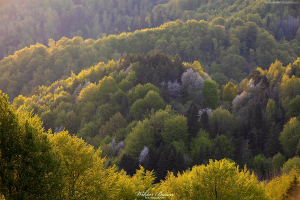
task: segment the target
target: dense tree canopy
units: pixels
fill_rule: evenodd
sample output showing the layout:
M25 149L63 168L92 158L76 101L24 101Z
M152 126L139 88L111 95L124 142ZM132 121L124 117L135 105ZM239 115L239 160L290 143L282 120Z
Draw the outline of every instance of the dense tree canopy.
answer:
M141 191L152 193L171 194L176 199L222 198L235 199L237 195L244 198L283 198L299 176L298 171L300 148L299 124L300 66L299 15L299 4L285 5L268 4L263 1L236 1L156 0L106 0L94 1L78 0L56 1L13 0L0 2L0 57L5 56L0 63L0 88L11 98L12 107L6 94L0 96L0 136L1 183L0 192L7 199L67 199L145 199ZM246 165L254 174L241 170L237 167ZM276 182L278 186L276 191L271 188Z
M109 75L118 65L113 63L111 59L117 60L131 53L145 53L159 50L175 57L174 63L164 63L167 59L153 65L146 65L139 55L131 59L122 66L124 70L135 62L140 62L140 68L134 67L138 77L140 71L147 68L147 73L137 81L144 84L150 81L157 85L163 81L180 82L180 76L184 73L182 69L167 71L169 66L178 66L178 55L185 61L200 61L201 65L194 63L193 68L203 77L202 69L212 74L212 78L220 84L225 84L229 81L236 83L246 77L247 73L258 65L263 69L267 69L271 63L278 59L287 65L295 60L299 54L300 45L298 40L292 38L288 41L276 42L276 34L269 30L265 25L261 25L250 17L245 19L247 22L237 26L231 26L231 18L222 25L216 25L211 22L204 21L196 17L198 21L194 20L169 22L157 28L139 30L118 35L112 35L105 37L89 39L79 34L74 34L71 39L62 36L72 37L64 34L53 39L49 37L33 43L28 39L23 39L33 45L21 45L18 51L13 50L0 62L0 89L13 98L20 94L27 95L34 91L40 85L50 86L55 81L69 77L73 73L77 74L82 70L94 66L98 75ZM93 3L81 1L81 5L74 5L76 11L86 8L97 9L98 5L92 7ZM291 12L290 19L287 23L293 25L286 27L300 26L298 21L292 17L294 10L290 8L288 12ZM126 90L129 86L128 80L122 83L122 90ZM276 19L269 14L267 18L277 21L279 26L280 19ZM108 6L110 2L115 2L111 5L119 5L120 4L111 0L104 4ZM98 62L111 63L105 68ZM4 37L1 41L6 42L11 41L4 38L8 35L5 31ZM94 82L96 76L91 76L89 81ZM65 11L66 7L62 7L58 15ZM13 10L18 9L11 5L6 5ZM55 1L51 6L62 4ZM143 4L147 5L147 0L142 0ZM263 3L263 1L259 1L255 7ZM31 2L27 5L38 6ZM119 8L113 12L121 12ZM35 35L30 33L25 37ZM156 72L156 66L161 70ZM277 8L275 8L270 12L275 12ZM90 29L87 24L84 28ZM47 28L48 22L44 22ZM271 24L276 27L272 20ZM36 32L34 27L31 31ZM171 0L169 5L173 5ZM63 28L68 27L63 24ZM19 30L14 32L21 33ZM131 2L135 4L140 2ZM91 14L90 11L85 13ZM98 17L93 15L90 17Z
M245 169L240 172L238 168L233 165L235 164L225 159L222 160L213 162L211 159L207 166L197 166L193 167L193 169L182 174L178 174L178 177L175 177L173 173L169 173L166 180L162 182L160 188L164 193L169 194L174 194L174 198L179 199L223 199L221 198L232 199L245 198L268 199L264 192L263 185L259 183L253 174L252 175ZM172 199L172 197L167 197L168 199Z
M59 197L63 188L61 166L60 158L57 151L52 147L46 134L41 126L41 122L37 116L32 117L32 113L25 110L17 112L9 104L7 96L0 91L0 141L1 145L0 149L1 153L0 163L1 173L1 194L5 196L6 199L44 199L46 198L55 199Z

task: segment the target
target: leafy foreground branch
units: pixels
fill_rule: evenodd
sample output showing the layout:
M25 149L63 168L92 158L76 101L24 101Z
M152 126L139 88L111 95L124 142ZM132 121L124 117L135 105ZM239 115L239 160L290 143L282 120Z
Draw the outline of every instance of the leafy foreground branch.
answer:
M24 110L17 111L9 104L7 95L0 93L0 148L1 152L0 163L0 190L6 199L144 199L148 196L160 196L168 199L276 199L285 194L296 176L296 171L292 170L291 172L273 180L265 187L263 183L258 181L256 177L246 169L242 170L235 166L235 163L225 159L218 161L210 160L208 165L195 166L190 170L175 175L170 171L165 180L153 185L155 179L153 172L147 171L142 167L132 176L127 175L123 170L119 171L115 166L105 169L103 165L106 158L100 158L100 150L95 151L93 147L75 136L69 135L67 131L53 134L49 131L45 133L39 118Z

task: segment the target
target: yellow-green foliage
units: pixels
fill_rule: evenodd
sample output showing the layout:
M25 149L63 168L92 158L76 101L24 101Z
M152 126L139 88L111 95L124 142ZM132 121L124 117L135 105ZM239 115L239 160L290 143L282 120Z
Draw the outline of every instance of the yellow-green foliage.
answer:
M210 160L208 165L194 166L191 171L187 171L181 174L179 173L176 178L173 173L169 173L165 181L162 181L158 188L158 190L165 194L174 194L174 196L165 198L168 199L206 199L267 199L264 190L263 184L257 180L254 174L250 175L250 172L246 168L240 172L239 167L236 167L234 163L224 159L223 160L217 161Z
M204 72L202 67L199 61L194 61L194 63L192 64L185 62L183 62L184 67L188 68L192 68L197 72L198 72L201 77L204 78L204 76L206 73Z
M287 111L288 107L288 104L293 97L294 88L294 84L298 78L293 75L290 79L288 75L284 74L282 78L282 80L280 86L281 90L280 91L280 99L283 106Z
M287 174L287 173L282 174L280 177L277 177L273 179L266 185L265 189L266 193L269 198L270 199L275 200L284 199L287 195L288 190L290 189L294 182L297 176L298 176L296 170L294 169Z
M122 170L118 172L115 166L105 169L104 164L105 158L100 158L101 151L99 150L95 151L94 148L75 136L71 136L66 132L64 131L50 136L50 141L60 155L62 162L61 169L63 172L64 184L63 195L69 199L136 199L138 198L136 194L139 191L151 191L153 186L154 178L153 172L147 171L142 167L131 177Z
M122 171L118 173L118 178L115 183L116 185L116 190L111 192L117 194L115 199L145 199L145 197L136 195L139 192L144 192L148 191L150 193L154 193L153 186L154 179L155 179L153 171L147 171L141 166L140 165L140 169L136 171L136 174L135 174L131 177L128 175L122 169Z

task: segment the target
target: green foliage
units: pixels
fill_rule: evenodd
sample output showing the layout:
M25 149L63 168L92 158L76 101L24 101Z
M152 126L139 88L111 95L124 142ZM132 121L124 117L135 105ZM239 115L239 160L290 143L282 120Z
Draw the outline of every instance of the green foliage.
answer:
M297 172L294 169L289 172L283 174L279 177L276 177L269 182L266 186L265 188L267 196L270 198L268 199L284 199L289 196L288 195L290 189L293 185L297 176Z
M265 145L265 155L268 156L273 156L278 153L278 151L282 149L282 147L279 140L280 133L279 126L274 125L274 123L272 123L272 125L270 127L269 134L268 132L267 137Z
M103 146L110 143L112 141L112 137L108 135L101 141L100 147L101 146Z
M296 38L300 43L300 27L297 32Z
M225 135L219 135L214 139L214 143L212 147L212 156L217 160L224 159L222 158L227 158L229 159L234 158L234 153L235 149L231 140L226 137Z
M144 98L145 102L145 105L149 112L150 111L151 111L153 108L155 112L156 111L160 109L164 109L166 106L166 104L159 94L160 93L158 93L154 91L150 90L146 95Z
M228 83L228 77L226 77L223 73L219 72L215 72L215 73L210 74L210 77L213 78L211 79L215 81L220 85L224 85Z
M230 83L227 83L223 90L223 100L226 101L232 102L235 97L236 97L237 93L237 85L236 87L233 83L229 82Z
M31 95L26 98L22 95L15 99L14 104L20 111L26 106L43 119L43 128L57 130L61 127L78 136L97 147L101 144L102 154L110 157L104 166L109 167L113 163L119 164L124 153L137 158L145 144L156 149L151 159L160 163L158 173L159 179L163 179L168 171L183 170L187 161L191 157L190 165L206 163L208 158L234 157L243 164L252 162L251 151L255 156L263 152L265 157L272 156L282 150L278 140L279 132L283 129L281 139L286 155L291 156L299 152L298 123L293 129L292 134L283 134L290 129L283 128L285 121L284 116L293 117L298 116L296 99L300 93L299 69L300 65L298 61L285 67L278 60L274 62L277 57L286 65L296 59L297 40L275 42L283 36L294 38L296 33L288 27L299 11L291 8L285 10L281 19L270 13L278 12L277 8L268 9L262 1L237 2L212 2L180 1L159 1L151 4L146 0L141 7L130 6L130 0L122 2L113 0L92 2L77 1L76 9L72 11L69 17L75 13L79 14L89 6L89 11L82 14L81 19L87 19L85 30L79 30L80 26L70 28L72 37L81 33L84 39L89 33L100 39L96 41L90 39L84 41L80 36L72 39L63 38L59 41L49 40L49 49L39 44L19 51L0 62L0 88L4 90L12 97L22 94L27 95L32 91ZM184 84L180 79L186 68L192 68L207 82L198 85L197 95L185 95ZM124 30L134 30L146 24L150 27L158 26L161 22L180 18L187 22L178 21L167 23L158 28L143 30L104 37L103 31L117 34L121 29L112 30L111 27L119 27L124 15L128 16ZM197 137L198 109L208 107L215 109L212 116L206 116L210 126L201 126L209 132ZM168 87L160 90L161 83L178 82L178 89L182 83L182 104L175 99L167 99ZM121 186L116 184L124 193L124 197L114 193L111 198L136 198L133 187L122 182ZM100 142L107 134L119 141L125 140L125 152L119 151L105 140ZM234 109L231 113L224 108L231 110L228 102L223 104L223 109L216 109L219 104L219 92L217 83L225 85L220 91L224 101L234 101ZM259 68L240 84L239 92L233 85L246 76L246 72L257 64L267 71ZM55 25L47 20L44 24L47 36L56 34ZM259 171L264 174L269 168L270 159L257 159L262 167ZM194 134L190 144L186 142L186 120L189 133ZM60 12L70 12L62 7L54 21L62 20ZM143 120L149 116L149 123L138 125L136 120ZM199 108L188 111L193 99ZM176 110L167 109L164 100L171 103ZM155 3L167 3L159 6L147 13ZM241 147L246 140L250 140L250 147ZM165 55L157 52L149 54L158 49L171 55ZM213 82L202 68L212 73ZM35 6L28 1L24 10ZM188 20L193 18L206 20L211 22ZM176 6L180 2L180 7L190 9L185 11ZM134 175L136 165L129 174ZM224 17L213 20L218 14ZM196 100L203 97L206 102ZM176 115L176 111L187 116ZM125 183L126 178L118 174ZM93 11L100 14L92 16ZM131 3L135 5L140 4L136 1ZM186 62L181 63L179 56ZM72 1L68 5L72 10ZM212 12L218 6L218 12ZM184 162L182 153L186 153ZM2 28L0 33L7 33ZM116 152L121 153L116 159ZM116 23L108 23L113 19ZM188 6L198 4L192 8ZM295 136L292 141L290 135Z
M129 105L131 105L137 100L145 97L147 93L151 90L155 92L160 93L160 92L159 88L150 83L148 83L144 85L139 84L130 90L128 91L127 96Z
M144 115L146 112L147 111L146 108L145 100L143 99L139 99L135 101L133 105L132 105L130 109L130 113L132 113L134 119L141 120L145 117Z
M1 160L0 165L1 171L0 175L1 179L1 192L5 197L5 199L56 199L61 195L62 183L62 179L60 167L61 161L57 151L52 147L49 141L49 135L43 132L42 124L37 116L32 116L32 114L25 110L17 112L10 106L7 96L0 91L0 124Z
M120 169L122 169L126 171L127 173L128 174L132 176L138 168L138 160L133 158L130 154L123 154L121 158L120 164L119 165Z
M276 103L273 99L269 99L266 107L266 112L268 117L271 122L275 122L276 118L278 114L278 111Z
M152 115L151 116L149 120L153 128L153 132L155 140L156 145L159 145L163 140L162 131L164 130L165 122L166 121L172 117L173 117L172 113L168 110L167 109L165 110L160 110L154 113L156 114Z
M125 141L126 146L125 148L125 152L131 155L132 157L137 158L144 147L145 146L149 146L153 145L154 141L154 138L152 132L153 132L153 128L150 124L149 120L147 119L146 118L143 122L139 121L136 126L132 129L132 131L127 137Z
M285 157L280 153L279 153L275 155L272 160L272 166L274 170L279 171L283 166L285 162Z
M196 138L192 138L190 143L191 153L190 153L194 163L198 165L206 163L208 163L208 159L210 155L211 150L213 143L213 142L209 137L208 133L200 129L200 130L197 137Z
M259 49L263 52L264 52L268 50L274 49L276 46L276 42L274 38L275 37L273 37L267 32L263 32L259 34L256 42Z
M134 102L130 109L130 113L133 115L134 119L138 119L139 120L143 119L146 115L148 113L152 112L151 110L155 111L165 108L166 104L157 92L150 90L145 96L143 99L139 99ZM143 97L145 95L139 95L139 93L134 93L139 97ZM151 85L154 87L156 86Z
M205 74L205 72L204 72L202 67L199 61L194 61L193 64L185 63L183 63L184 67L189 68L193 68L195 72L196 71L202 78Z
M254 106L253 110L252 111L251 124L251 128L256 128L258 130L262 128L263 124L263 119L261 107L260 103L256 103Z
M216 109L219 103L219 97L218 86L216 82L208 79L205 79L203 88L202 89L203 95L206 103L208 107L212 109Z
M270 158L266 159L262 154L260 154L254 158L253 163L254 171L258 174L262 176L264 176L271 170L272 166L272 159Z
M232 115L229 111L224 109L220 107L213 111L212 115L209 120L210 130L210 134L213 138L217 135L221 135L223 134L227 136L225 137L231 138L234 131L234 120Z
M239 81L241 81L246 75L243 71L245 67L246 63L246 60L242 56L233 54L229 54L222 59L222 67L221 69L225 76L229 78L235 79Z
M141 167L133 177L129 177L123 170L117 171L116 167L110 167L104 170L104 159L100 157L101 151L95 151L94 148L75 136L71 136L66 132L60 132L62 133L55 134L51 136L51 142L58 151L62 158L63 163L61 167L63 174L63 182L65 186L60 196L69 199L95 199L99 198L104 199L120 199L124 197L131 199L136 196L137 190L151 189L154 178L152 173L147 171L147 172Z
M284 74L281 81L280 88L281 86L280 95L280 99L283 106L286 110L288 110L288 106L290 101L294 97L300 93L298 91L297 93L297 89L298 85L294 84L297 83L299 80L300 79L296 77L293 75L290 79L288 75ZM294 101L294 105L296 102L297 101ZM296 92L294 96L294 91Z
M95 116L98 120L103 123L109 120L110 118L111 117L116 113L120 111L120 107L117 105L115 105L115 106L109 103L105 103L107 104L102 104L101 106L97 108Z
M102 125L99 131L99 134L100 138L107 138L105 137L109 136L111 137L116 136L116 131L117 133L118 129L124 128L126 125L126 121L122 115L118 112L112 116L109 120L110 121L106 121L104 125Z
M298 117L300 112L300 95L297 95L296 97L289 102L287 114L290 117Z
M185 61L194 62L193 66L202 77L201 66L207 70L212 63L216 63L216 67L211 67L212 74L223 72L224 76L213 77L220 84L225 78L240 80L247 75L243 72L248 70L247 59L251 57L250 61L252 66L256 63L265 70L276 59L280 59L285 65L295 60L298 49L295 44L292 48L286 41L282 44L277 44L274 38L276 34L270 35L267 31L271 32L260 15L265 11L264 16L268 16L268 12L275 13L276 9L269 11L261 8L262 1L257 2L252 0L247 4L239 2L224 3L219 0L213 3L213 8L207 3L202 3L196 11L181 11L172 0L169 4L157 6L150 12L152 6L157 4L146 0L132 3L127 2L131 8L126 15L122 10L127 6L113 10L120 1L110 0L109 3L90 2L80 1L77 6L70 1L66 7L45 4L41 5L30 0L27 5L20 8L29 12L11 12L20 14L22 16L14 17L7 13L11 18L2 20L1 24L6 21L11 22L3 25L1 31L4 36L0 40L4 48L0 52L0 57L7 56L0 64L0 88L13 98L20 94L27 95L39 85L49 85L58 80L83 71L77 80L81 84L86 80L94 83L98 77L103 77L107 74L118 78L117 83L124 77L118 76L120 70L124 70L132 64L138 83L145 84L150 82L157 86L163 81L172 81L179 80L184 68L180 61L179 56ZM273 26L282 20L281 27L285 35L293 39L297 33L289 27L296 27L285 23L292 23L296 16L297 10L289 8L292 17L285 20L272 15L271 19ZM158 50L172 55L175 59L166 59L165 55L154 56L138 55L129 55L130 59L125 58L125 62L115 63L112 59L117 60L125 55L131 53L152 52ZM37 21L33 9L38 5L48 12L40 12L40 15L47 14L37 19L48 19L52 22ZM157 28L140 30L130 33L136 29L147 28L147 20L150 28L158 26L162 22L172 21L176 19L189 20L185 24L181 21L169 22ZM202 19L210 21L217 17L215 13L221 13L224 18L213 22L195 21ZM23 30L13 31L17 25L13 22L20 19L25 19L19 23L28 24L18 28ZM106 37L103 32L117 34L124 31L129 32ZM37 42L46 44L49 38L55 38L48 41L49 48L41 44L31 45ZM134 62L139 62L140 68L134 68ZM125 82L121 86L123 90L127 89ZM232 8L242 11L233 13ZM200 69L198 64L195 60L201 60ZM99 64L99 62L108 62L108 65ZM4 7L3 13L11 9ZM225 30L225 24L229 30L228 34ZM82 70L94 66L92 70ZM208 12L210 17L202 16ZM13 38L7 39L5 36L9 35ZM142 8L138 7L139 3L143 4ZM161 22L153 24L152 20ZM226 6L219 9L220 4ZM32 45L30 48L21 48ZM125 76L129 71L124 71Z
M291 158L283 164L282 171L285 173L289 173L294 167L297 171L298 170L300 169L300 159L297 155L296 157Z
M88 176L93 176L89 170L93 167L94 163L93 164L95 154L94 150L92 146L86 144L83 140L78 138L75 136L71 136L66 132L60 132L62 133L55 134L51 137L51 141L60 153L63 158L63 173L64 181L66 185L63 192L68 199L76 199L80 198L78 194L83 194L87 188L85 182L91 178L93 178Z
M210 160L208 166L194 166L192 170L179 174L175 177L173 173L169 173L166 180L162 182L159 188L163 193L168 194L174 194L174 197L167 197L168 200L173 198L180 199L217 199L224 198L229 199L248 198L267 199L267 196L265 194L263 185L259 183L254 174L250 175L246 168L240 172L239 168L235 167L234 163L224 159L219 161L214 161Z
M188 135L187 129L188 129L187 125L187 121L186 117L182 116L183 115L178 115L178 116L168 119L165 120L163 132L161 133L165 143L167 144L172 142L173 141L177 141L181 140L187 143Z
M298 142L299 142L300 136L300 124L297 118L293 117L295 118L291 118L287 124L285 125L283 130L280 134L280 140L284 151L290 158L294 156L296 151Z
M189 138L193 137L197 137L196 136L200 128L199 118L198 114L198 110L193 101L189 108L187 112L187 121L188 131L190 135L189 134Z

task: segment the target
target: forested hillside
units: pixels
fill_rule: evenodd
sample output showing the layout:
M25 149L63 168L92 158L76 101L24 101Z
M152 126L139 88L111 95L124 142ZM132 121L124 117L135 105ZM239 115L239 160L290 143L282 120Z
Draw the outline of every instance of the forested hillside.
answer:
M63 38L56 42L53 39L49 40L48 48L40 44L35 45L18 51L13 55L5 58L0 62L0 89L5 92L12 98L20 94L26 95L30 94L33 89L40 85L50 86L55 81L70 76L72 71L77 75L82 69L86 69L100 61L107 62L112 59L117 60L126 54L133 53L143 53L152 52L156 50L175 56L177 54L185 61L192 62L196 60L200 61L203 67L211 76L213 80L220 84L225 84L230 81L236 84L244 78L253 69L257 66L267 70L271 63L278 59L286 65L294 61L300 54L300 45L299 43L300 31L297 32L297 38L289 42L285 40L276 41L265 29L261 28L252 22L247 22L237 26L233 26L228 30L223 26L216 22L194 21L184 23L180 21L170 22L154 29L146 29L132 33L124 33L117 36L113 35L100 39L96 40L89 39L84 41L81 37L76 37L72 39Z
M139 54L127 56L117 64L112 61L108 64L101 63L65 80L58 81L48 87L40 86L33 95L29 97L18 96L10 107L5 95L1 97L1 122L2 137L11 142L19 133L20 143L17 149L16 143L12 146L8 143L1 147L3 152L10 148L13 153L1 158L4 163L12 159L17 159L12 163L24 161L12 156L33 150L41 157L40 161L50 155L55 155L51 169L39 171L41 179L55 185L50 190L40 189L33 193L25 185L23 190L10 188L25 183L27 179L9 177L14 184L6 189L16 191L8 194L3 190L4 195L26 195L30 198L47 194L58 195L62 198L90 198L97 194L109 199L128 197L134 199L145 198L140 191L156 194L157 191L174 196L178 199L189 199L194 198L207 199L211 195L232 198L236 195L251 196L256 199L277 199L285 196L298 178L299 174L293 167L299 167L299 132L300 58L285 67L279 60L272 64L268 70L256 69L237 86L230 82L220 87L203 70L199 62L182 64L178 57L173 60L167 55L157 53L144 55ZM246 164L255 174L250 175L247 170L241 171L235 167L233 161L241 166ZM217 176L232 180L218 183L210 182ZM218 189L209 193L200 191L209 191L210 184L218 184ZM34 138L32 146L24 146L28 137ZM47 152L40 150L41 145L49 145ZM282 175L264 183L258 180L268 180L282 173ZM19 173L26 172L27 168L22 169L16 168ZM78 174L79 179L72 179L73 173ZM114 192L107 192L110 184ZM37 117L31 118L30 109ZM45 140L38 139L41 135L45 134ZM15 129L11 126L28 127ZM17 133L4 131L14 129ZM40 115L43 125L37 120ZM43 132L44 128L49 130L47 134ZM10 169L3 165L3 171ZM56 177L48 176L54 172ZM75 186L67 190L70 184ZM87 145L84 140L94 146ZM188 167L194 167L189 172ZM107 182L103 185L104 178ZM90 156L91 160L85 160ZM232 160L220 160L224 158Z
M65 129L83 139L97 148L101 147L103 155L120 165L128 163L130 159L138 159L143 149L147 152L155 152L152 159L157 161L166 159L161 158L164 147L169 156L171 150L184 161L177 161L186 165L174 167L179 170L197 164L205 163L208 158L220 159L225 157L233 159L239 164L255 167L254 161L270 163L256 166L256 171L264 176L272 169L271 158L280 152L289 158L293 157L296 153L298 141L293 139L294 144L289 143L289 136L284 136L291 126L297 127L299 111L297 100L300 93L300 59L285 67L279 60L275 62L266 70L258 68L251 72L249 76L236 85L230 82L220 86L204 72L199 62L181 64L179 56L172 60L170 56L159 53L144 55L140 54L127 56L117 63L111 61L107 64L101 63L67 79L56 82L48 87L40 86L31 97L20 96L14 99L14 105L18 108L26 107L31 110L41 118L46 130L50 128L56 132ZM158 169L159 163L152 163L150 168L144 163L147 170ZM165 176L166 168L160 179Z
M0 62L0 192L5 199L141 199L154 196L170 199L284 199L300 180L300 7L295 0L289 4L267 3L261 0L234 1L160 0L62 0L13 0L0 2L0 56L4 57Z
M166 22L180 19L184 21L193 19L198 20L212 21L218 17L222 17L226 20L217 20L228 29L233 25L240 25L247 21L256 23L259 27L264 28L278 40L284 36L288 41L294 39L299 26L299 4L291 4L282 6L281 4L266 4L264 0L231 1L215 0L217 1L181 0L157 0L153 1L147 0L66 0L62 1L58 0L12 0L8 1L1 1L0 10L0 58L13 54L15 51L34 44L38 42L47 46L48 39L52 38L56 41L63 37L71 38L79 35L85 39L91 38L95 40L111 34L119 34L123 32L129 32L141 29L157 27Z

